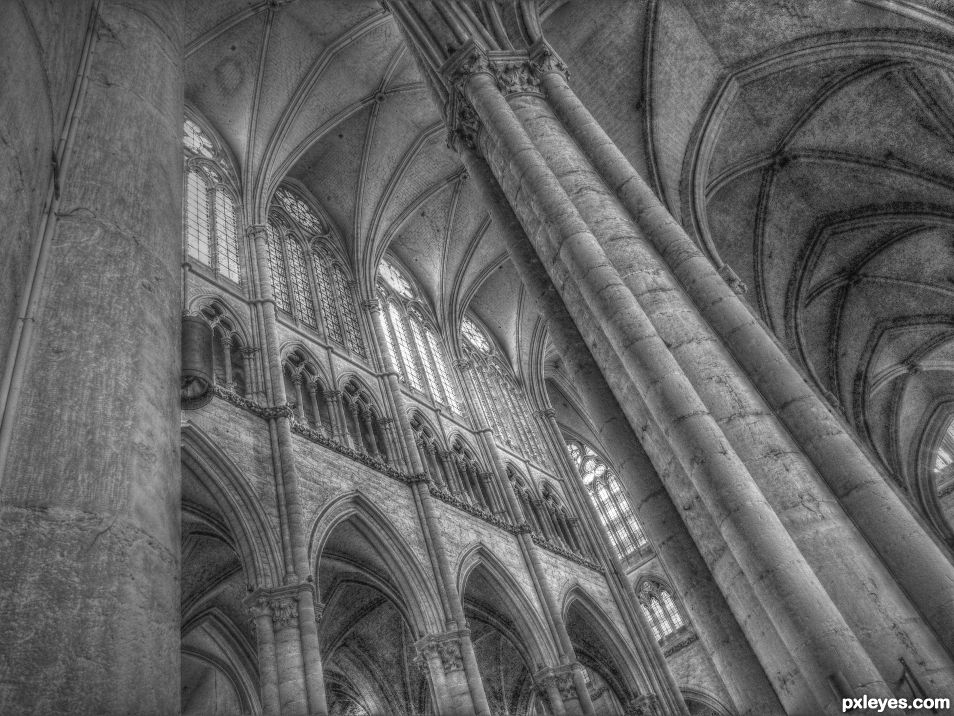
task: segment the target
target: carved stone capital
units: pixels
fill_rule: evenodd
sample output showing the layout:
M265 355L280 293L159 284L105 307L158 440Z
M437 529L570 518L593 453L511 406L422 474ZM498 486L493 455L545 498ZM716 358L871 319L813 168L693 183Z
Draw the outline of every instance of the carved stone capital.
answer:
M324 394L326 400L330 402L335 402L339 400L342 395L342 391L326 391Z
M379 312L381 311L381 301L375 298L362 301L361 304L366 310L372 313Z
M555 408L549 407L537 411L537 415L546 420L553 419L556 417L556 412Z
M448 147L459 151L464 148L474 151L478 150L478 137L481 126L479 118L473 107L460 91L455 90L451 96L447 106L446 123L448 127L448 134L447 143Z
M473 368L473 362L466 358L459 358L455 359L453 363L455 367L462 371L467 371Z
M565 78L569 78L569 69L563 60L562 60L549 43L541 39L530 48L530 56L535 73L541 77L546 74L551 73L556 73L560 74Z
M509 58L495 58L492 65L497 84L502 93L507 96L517 94L540 93L540 81L535 72L530 60L527 56L516 55Z
M273 627L277 630L292 626L296 626L299 614L299 600L303 598L314 599L314 590L311 584L304 583L273 588L261 588L255 591L244 600L245 604L253 618L264 616L271 616Z
M246 227L246 236L253 241L261 240L263 242L267 240L267 226L264 224L251 224Z
M461 645L462 638L469 636L469 630L461 630L426 636L414 644L418 654L430 663L439 660L442 669L445 674L463 670L463 663Z
M494 75L486 50L480 45L471 39L453 54L444 64L440 70L452 88L460 90L469 79L478 74Z
M643 694L634 698L626 705L625 716L658 716L659 712L659 702L658 697L654 694Z
M409 484L424 483L428 482L429 478L426 472L421 472L419 473L412 474L407 477L407 481Z

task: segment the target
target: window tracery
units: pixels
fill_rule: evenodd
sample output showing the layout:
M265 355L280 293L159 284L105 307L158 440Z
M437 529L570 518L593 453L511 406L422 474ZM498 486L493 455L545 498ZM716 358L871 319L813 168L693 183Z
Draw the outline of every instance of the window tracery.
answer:
M341 263L321 241L330 235L325 226L304 200L285 187L280 187L275 194L274 207L267 224L267 243L273 290L276 306L283 311L292 315L305 325L316 330L322 330L327 338L342 345L363 358L368 356L357 311L354 287Z
M247 384L245 354L243 343L231 319L226 315L221 306L214 302L200 311L201 315L207 320L213 331L213 372L215 384L241 396L246 396L248 388Z
M186 180L184 210L184 231L186 238L186 250L190 257L209 267L217 274L235 282L240 282L237 206L231 192L226 184L222 170L224 161L211 139L193 120L185 119L183 141L186 159Z
M524 457L543 464L545 452L539 430L532 418L527 397L508 368L500 353L475 321L465 316L461 324L462 348L472 367L470 374L475 396L489 424L496 432L498 439Z
M620 558L624 559L650 548L644 532L630 506L618 477L608 466L604 460L588 446L577 440L568 440L566 446L569 454L587 491L596 507L602 523Z
M590 556L592 552L579 525L579 519L564 506L563 502L549 482L545 483L542 492L542 496L538 496L535 490L523 476L512 466L508 465L506 469L508 478L520 504L526 520L535 535L560 547L583 556Z
M390 462L387 438L384 431L384 420L369 393L356 381L352 379L346 383L341 393L347 430L353 449L386 463Z
M379 266L378 290L382 301L386 308L384 312L386 346L394 363L398 368L402 380L413 388L430 396L434 403L448 406L454 413L461 413L462 406L454 380L449 368L443 342L438 332L422 311L413 285L395 265L385 259Z
M638 601L656 639L661 644L680 630L688 626L669 589L659 581L647 579L640 583L637 593Z
M334 422L332 415L332 406L329 393L320 379L314 362L302 350L295 350L286 355L282 362L287 403L291 404L296 421L328 436L332 435Z

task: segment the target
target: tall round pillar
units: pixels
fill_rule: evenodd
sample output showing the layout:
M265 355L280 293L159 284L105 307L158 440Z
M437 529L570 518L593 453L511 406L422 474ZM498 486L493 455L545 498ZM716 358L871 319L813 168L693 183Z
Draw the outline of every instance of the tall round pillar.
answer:
M61 155L52 199L59 207L47 215L49 239L42 267L33 277L38 300L31 308L30 330L17 361L16 398L3 404L5 458L0 479L0 644L0 712L14 714L167 714L179 711L179 596L180 524L179 399L183 92L181 58L182 7L176 0L102 1L90 26L86 67L66 120L74 134ZM82 36L84 28L63 24L58 31Z

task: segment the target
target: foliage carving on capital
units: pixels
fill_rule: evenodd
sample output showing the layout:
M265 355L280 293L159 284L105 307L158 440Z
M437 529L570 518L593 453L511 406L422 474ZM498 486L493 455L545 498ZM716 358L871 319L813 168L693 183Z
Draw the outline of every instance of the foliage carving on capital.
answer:
M298 604L297 599L291 596L284 595L270 600L269 604L272 612L272 620L274 625L279 628L283 628L289 625L298 618Z
M658 716L659 711L658 708L659 703L658 698L655 694L642 694L631 700L627 706L625 712L626 716Z
M447 143L449 148L457 150L465 148L476 152L478 145L477 140L480 129L480 120L473 107L460 91L455 91L449 103L447 121L448 128L449 126Z
M501 61L494 66L496 80L499 88L506 95L521 93L539 93L540 80L535 74L529 59L522 58L508 61Z
M444 66L444 74L451 87L461 90L465 82L472 77L480 73L493 75L490 61L486 52L482 47L471 41L455 53Z
M261 240L264 241L267 239L267 226L264 224L251 224L246 227L246 236L253 241Z
M546 74L551 73L556 73L561 74L565 78L569 78L569 70L566 64L546 41L542 40L531 49L530 54L533 68L535 73L541 77Z
M463 661L461 647L461 637L470 633L466 630L428 636L415 644L419 656L424 659L438 659L445 674L450 672L463 670Z
M579 698L573 678L572 671L555 674L557 689L562 699L566 701Z
M451 639L453 640L442 641L437 644L437 651L440 658L445 673L463 670L463 661L460 647L460 643L458 639Z

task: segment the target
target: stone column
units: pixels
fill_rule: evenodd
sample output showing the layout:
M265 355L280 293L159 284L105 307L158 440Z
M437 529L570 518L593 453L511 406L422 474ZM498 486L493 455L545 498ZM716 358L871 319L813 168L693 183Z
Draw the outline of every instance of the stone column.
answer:
M929 532L891 486L890 479L861 449L857 440L800 374L793 362L667 210L572 91L546 43L540 43L535 50L544 86L555 111L647 238L652 242L696 307L723 341L743 370L821 474L861 532L874 547L951 651L954 647L954 590L936 588L937 584L954 584L954 566Z
M366 409L361 411L361 419L364 425L368 435L367 442L367 453L373 457L380 457L374 431L373 417L371 411Z
M821 692L832 678L842 678L871 694L890 695L887 685L800 551L699 396L694 387L599 243L506 99L501 94L483 53L471 46L458 53L459 64L447 71L477 114L485 131L479 133L481 148L545 264L552 267L551 276L563 290L580 326L590 322L599 327L600 336L590 339L619 356L627 373L612 380L620 389L631 381L645 400L655 420L664 426L675 452L753 586L782 637L811 683ZM544 145L548 136L544 131L534 139ZM554 139L557 153L564 147Z
M353 449L359 452L367 452L361 432L360 419L360 409L356 398L348 405L347 409L352 418L348 425L352 428L349 432Z
M291 378L295 391L295 396L297 403L295 407L295 414L298 420L302 425L306 425L307 423L304 407L304 399L302 385L304 379L302 373L293 373Z
M435 711L443 716L471 716L474 712L465 664L465 657L461 641L462 637L469 637L469 630L460 630L424 637L415 644L418 653L427 665L427 671L436 698Z
M464 155L468 169L477 181L502 228L510 256L532 300L547 321L549 335L579 391L589 415L608 450L608 458L619 470L619 478L631 499L631 503L667 571L695 623L697 633L740 713L752 716L783 710L765 674L786 674L779 686L787 712L809 712L822 710L800 678L799 673L733 559L727 555L714 522L693 506L698 499L666 450L663 437L645 433L641 441L634 433L540 262L536 259L512 210L508 206L486 164L469 152ZM538 412L542 434L548 438L558 462L564 464L577 481L581 504L592 525L599 525L599 518L568 458L553 407ZM680 478L683 512L690 515L685 524L640 442L657 451L654 462L669 466L670 479ZM697 544L705 545L711 562L722 565L717 574L710 572ZM593 557L600 552L592 531L583 530ZM713 579L717 576L726 593L733 595L733 611ZM751 647L738 624L745 624L754 638ZM638 424L652 426L644 408ZM637 395L628 396L630 404L642 404ZM627 602L632 604L632 589L627 581Z
M266 600L256 598L246 603L252 617L258 657L259 687L264 716L281 716L281 703L278 685L278 676L275 637L270 609Z
M40 232L35 225L22 234L36 240L37 259L16 339L19 350L6 365L0 419L0 712L8 714L171 714L180 710L179 621L180 502L179 409L183 90L182 67L182 3L176 0L104 0L90 16L90 23L72 24L66 7L62 24L48 23L51 70L77 78L66 115L50 120L62 133L50 186L25 187L48 199ZM3 96L4 110L38 112L41 105L23 81L22 92ZM34 147L46 165L52 146ZM12 10L9 5L0 10L0 26Z
M341 401L341 391L333 390L325 393L329 408L329 412L332 423L332 436L335 441L343 445L347 445L346 430L346 422L342 408Z
M259 594L268 601L274 615L276 607L272 602L277 599L285 615L287 604L293 603L296 615L294 640L285 630L276 634L276 660L283 715L288 704L301 704L302 712L311 716L327 716L321 656L318 649L317 628L314 618L296 619L301 592L314 590L304 533L291 426L292 413L288 408L279 349L276 313L271 284L271 274L267 259L266 226L259 224L248 227L258 280L252 291L258 296L264 343L263 361L267 377L267 399L271 405L268 415L277 508L285 572L283 577L284 585L276 591L259 590ZM300 703L298 693L305 695Z
M954 665L929 627L921 621L892 576L853 523L807 457L746 375L676 280L648 236L661 230L658 224L644 222L645 230L637 226L541 97L527 96L514 99L512 106L538 147L546 146L550 166L623 282L723 433L844 618L883 675L893 679L896 664L894 652L919 654L926 666L921 675L939 688L954 688ZM865 582L871 596L858 600L857 586ZM723 289L736 302L738 298L722 281ZM903 637L895 625L905 623Z
M308 382L307 387L310 402L312 406L313 414L315 418L315 428L323 433L325 432L322 425L320 408L317 394L318 392L318 385L316 381L313 380Z
M379 301L367 301L366 305L369 311L379 354L383 357L388 388L395 407L399 429L405 445L412 473L411 485L419 518L441 601L447 627L456 629L459 636L459 649L462 655L469 692L468 710L460 712L480 716L490 716L490 710L477 667L475 655L464 615L463 605L451 572L450 560L429 489L429 484L419 452L415 449L414 438L405 401L390 354L386 349L385 327Z

